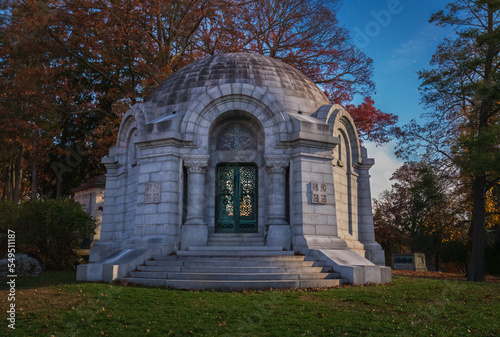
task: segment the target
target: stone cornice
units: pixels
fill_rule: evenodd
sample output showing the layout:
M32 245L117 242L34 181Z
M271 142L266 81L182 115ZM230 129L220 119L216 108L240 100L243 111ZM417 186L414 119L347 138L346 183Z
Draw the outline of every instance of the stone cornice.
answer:
M105 166L107 170L116 170L123 166L122 165L119 161L115 160L115 156L105 156L101 159L101 163Z
M282 148L291 148L306 147L319 149L326 150L330 150L336 147L338 143L335 143L327 141L322 141L306 139L295 139L297 140L287 141L281 141L278 145L277 147ZM339 137L335 137L336 139Z
M368 172L370 169L374 164L374 162L372 158L371 161L367 161L363 160L363 162L359 162L354 165L354 168L360 171L360 172L364 171Z
M149 140L141 141L136 143L141 150L149 148L156 148L168 146L174 146L179 148L182 147L183 143L181 140L174 138L166 138L168 139L163 139Z

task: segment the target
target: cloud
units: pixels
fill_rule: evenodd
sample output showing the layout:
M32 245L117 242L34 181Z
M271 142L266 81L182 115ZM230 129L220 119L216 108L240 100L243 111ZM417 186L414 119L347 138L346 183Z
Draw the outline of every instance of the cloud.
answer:
M378 198L380 194L385 190L389 190L391 186L390 178L395 170L399 168L404 163L394 155L394 144L392 143L386 144L382 146L376 146L372 143L365 142L364 145L367 149L368 157L375 159L375 165L370 169L371 180L371 186L372 198Z

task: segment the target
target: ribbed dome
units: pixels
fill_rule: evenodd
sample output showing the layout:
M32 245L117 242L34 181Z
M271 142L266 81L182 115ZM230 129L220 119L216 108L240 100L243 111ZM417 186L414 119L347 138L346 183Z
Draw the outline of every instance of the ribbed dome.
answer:
M170 115L173 111L181 112L187 108L189 103L209 89L218 85L236 83L246 83L258 87L264 88L280 102L287 112L295 112L300 111L305 114L311 114L324 104L331 104L321 90L311 81L307 77L291 66L281 61L261 55L244 53L232 53L212 56L193 62L173 74L158 86L147 100L156 106L161 115Z

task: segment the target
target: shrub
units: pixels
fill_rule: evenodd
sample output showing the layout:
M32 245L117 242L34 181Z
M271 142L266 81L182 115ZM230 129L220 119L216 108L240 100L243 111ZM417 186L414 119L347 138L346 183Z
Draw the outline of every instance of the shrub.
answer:
M12 209L18 209L11 212L4 222L0 224L4 230L11 229L16 231L16 243L18 247L18 251L22 250L33 253L38 254L48 269L60 269L69 267L78 259L73 250L80 244L81 239L93 235L96 225L95 221L82 208L80 204L72 200L60 200L48 199L31 201L23 203L18 206L12 205ZM6 224L8 228L3 228ZM10 206L2 205L7 208Z

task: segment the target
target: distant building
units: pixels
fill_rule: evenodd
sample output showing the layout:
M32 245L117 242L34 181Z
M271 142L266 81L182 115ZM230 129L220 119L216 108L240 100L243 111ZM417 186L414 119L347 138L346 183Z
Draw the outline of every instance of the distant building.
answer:
M100 175L89 180L78 187L73 189L74 197L73 199L83 205L88 214L92 216L96 221L98 225L92 238L89 238L88 243L92 245L100 239L104 198L106 177L104 175ZM81 247L87 249L90 247Z

